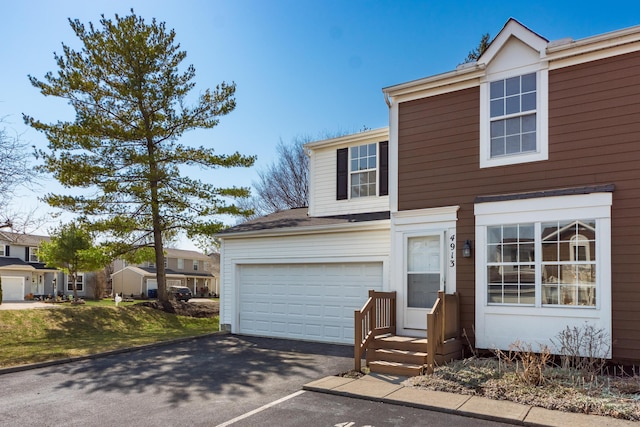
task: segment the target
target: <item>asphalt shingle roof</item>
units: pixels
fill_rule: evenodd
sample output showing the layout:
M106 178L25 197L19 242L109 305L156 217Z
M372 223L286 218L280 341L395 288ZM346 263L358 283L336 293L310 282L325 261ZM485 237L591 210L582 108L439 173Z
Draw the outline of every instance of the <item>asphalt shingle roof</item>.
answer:
M290 229L302 227L315 227L371 221L390 219L390 212L386 211L360 214L355 214L315 217L308 216L308 208L304 208L296 208L278 212L255 219L246 222L227 229L218 234L223 235L254 231L262 231L282 229Z

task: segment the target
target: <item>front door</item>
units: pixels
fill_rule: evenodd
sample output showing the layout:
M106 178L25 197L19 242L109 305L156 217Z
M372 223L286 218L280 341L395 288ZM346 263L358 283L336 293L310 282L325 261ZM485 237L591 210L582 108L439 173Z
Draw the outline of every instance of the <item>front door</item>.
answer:
M415 329L426 330L426 316L433 306L437 298L438 291L444 288L444 274L442 250L443 234L408 237L406 243L405 305L404 327L408 329Z

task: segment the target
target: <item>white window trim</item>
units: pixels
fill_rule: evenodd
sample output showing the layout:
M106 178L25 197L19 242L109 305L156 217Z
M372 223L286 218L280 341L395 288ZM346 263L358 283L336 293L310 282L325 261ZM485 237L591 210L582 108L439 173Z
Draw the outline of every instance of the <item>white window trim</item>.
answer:
M198 265L198 260L193 260L193 269L194 271L198 271L199 266Z
M482 203L475 204L476 228L475 260L476 268L476 318L477 340L479 348L505 347L516 338L526 341L537 333L552 338L567 325L577 325L585 321L595 323L611 336L611 217L612 193L593 193L589 194ZM575 220L580 219L596 219L596 250L597 254L596 273L596 306L583 306L541 305L540 284L536 283L536 306L530 306L487 304L486 251L486 227L492 225L552 221ZM523 334L507 342L503 341L505 337L496 336L490 326L500 318L509 319L514 323L521 322L531 325L537 325L526 332L530 337L524 336L526 331L513 330L514 335Z
M39 262L38 253L37 255L38 247L29 247L29 260L28 258L27 262ZM36 258L32 260L32 257Z
M481 80L480 89L480 168L494 167L547 160L549 155L548 146L548 62L543 62L536 64L491 74ZM491 158L490 143L490 103L489 88L490 82L527 74L536 72L536 143L537 151Z
M348 150L348 200L357 200L366 199L372 197L379 197L380 179L380 167L379 163L380 161L380 157L379 142L370 142L357 145L350 146ZM371 144L375 144L376 150L376 164L375 169L371 169L354 171L352 169L352 160L351 156L353 148L370 145ZM366 196L361 196L353 197L352 192L352 179L353 175L366 172L370 172L375 170L376 176L375 184L376 186L376 190L375 194L370 194Z
M85 290L84 273L82 272L78 272L76 276L76 287L78 292L83 293ZM67 274L67 292L71 292L73 290L71 280L70 282L71 276Z

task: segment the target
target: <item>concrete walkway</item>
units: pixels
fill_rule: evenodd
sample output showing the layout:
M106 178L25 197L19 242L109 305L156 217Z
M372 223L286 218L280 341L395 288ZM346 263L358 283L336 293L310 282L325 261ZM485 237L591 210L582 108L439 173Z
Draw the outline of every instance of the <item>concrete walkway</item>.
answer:
M0 310L22 310L26 309L47 308L55 308L61 306L58 304L47 303L40 301L13 301L9 302L3 302L0 305Z
M323 378L304 385L305 390L358 398L437 411L519 425L566 427L639 426L635 422L600 416L555 411L507 401L492 400L488 398L405 387L400 384L407 378L380 374L371 374L358 379L333 376Z

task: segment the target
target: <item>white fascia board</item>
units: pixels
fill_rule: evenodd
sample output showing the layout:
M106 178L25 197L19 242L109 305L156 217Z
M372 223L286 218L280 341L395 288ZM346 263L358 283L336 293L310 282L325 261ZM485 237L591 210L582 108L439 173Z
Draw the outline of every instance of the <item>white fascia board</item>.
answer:
M369 221L358 223L350 223L329 225L302 227L287 229L261 230L232 233L216 236L223 240L227 239L237 239L263 237L272 237L296 235L326 234L331 233L340 233L350 231L390 230L390 220L377 220L375 221Z
M387 98L392 98L395 103L431 96L478 85L480 79L484 78L486 66L501 49L510 37L515 37L540 52L541 61L549 61L549 69L555 69L603 58L640 50L640 26L632 27L565 43L551 43L523 25L514 20L510 20L485 52L476 63L459 67L455 70L404 83L381 89Z
M542 37L513 19L510 19L505 26L496 37L478 60L480 64L489 64L495 56L499 53L502 48L509 40L512 36L516 38L540 53L542 59L546 54L546 49L548 45L548 41Z
M477 86L480 78L485 75L485 68L484 64L475 64L475 65L436 75L388 87L382 89L383 93L397 102L405 101L426 96L432 96L439 93L449 92L467 87Z
M577 40L572 40L565 43L551 43L547 48L547 54L550 60L556 60L568 56L573 56L597 50L605 49L635 42L640 41L640 25L631 27L589 37Z
M378 142L389 137L389 131L388 127L385 127L367 131L324 140L311 142L304 145L305 149L314 150L342 145L352 145L361 144L369 142Z

